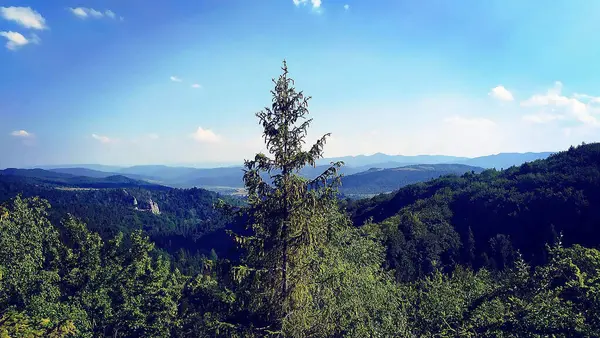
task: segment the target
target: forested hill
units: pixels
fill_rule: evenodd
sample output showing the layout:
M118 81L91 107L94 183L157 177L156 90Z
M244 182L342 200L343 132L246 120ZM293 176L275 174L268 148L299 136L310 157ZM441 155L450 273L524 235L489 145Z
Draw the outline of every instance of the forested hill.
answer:
M214 207L221 197L233 205L240 203L237 199L221 196L214 192L198 188L186 189L173 189L166 187L129 179L76 177L71 175L41 170L19 170L17 175L11 170L4 170L0 176L0 204L19 195L24 198L39 197L48 201L52 206L48 211L50 220L57 225L69 213L82 220L90 230L97 232L104 238L110 238L121 232L128 234L136 230L143 230L161 248L173 253L183 250L189 253L200 252L208 254L213 247L222 255L233 244L224 232L226 221L221 212Z
M69 173L52 171L41 169L21 169L9 168L0 171L0 182L7 182L26 183L54 187L89 188L121 188L142 187L146 189L157 190L169 190L169 187L151 183L141 180L131 178L116 174L99 177L83 176L74 175Z
M433 179L445 175L457 174L460 175L466 172L480 172L484 170L483 168L459 164L424 164L420 165L411 165L394 168L383 169L379 168L372 168L366 171L342 177L342 184L339 191L346 195L356 195L377 194L383 192L391 192L408 185Z
M355 224L361 224L370 218L381 225L387 235L388 251L388 260L401 279L413 279L432 269L434 262L449 264L456 262L482 267L501 268L515 257L517 249L528 260L539 263L545 260L545 245L555 242L562 232L563 243L569 245L574 243L594 247L600 246L600 143L594 143L580 146L555 154L544 160L539 160L501 171L487 170L479 174L467 173L459 177L445 177L405 187L392 194L380 195L368 200L349 202L348 208Z

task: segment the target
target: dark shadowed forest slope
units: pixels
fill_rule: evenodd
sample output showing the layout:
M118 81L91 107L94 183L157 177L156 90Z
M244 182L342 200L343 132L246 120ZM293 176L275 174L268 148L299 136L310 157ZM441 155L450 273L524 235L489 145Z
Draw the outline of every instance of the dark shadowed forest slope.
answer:
M108 186L109 188L80 188L64 187L63 180L73 184L73 177L61 175L41 178L39 171L36 176L10 176L0 175L0 203L20 195L24 198L37 196L50 202L52 206L48 212L50 221L58 222L69 213L85 222L90 230L97 232L104 238L109 238L120 232L127 234L135 230L143 230L159 247L172 252L182 249L192 252L202 252L207 253L213 248L223 254L231 245L223 229L227 223L220 211L215 208L215 204L223 197L232 204L240 203L236 199L220 196L214 192L196 188L188 189L175 189L146 184L130 187L130 178L119 188L111 188L112 184L98 184L96 180L89 184L90 180L77 178L78 186ZM59 185L54 184L60 179Z
M543 263L546 259L546 244L554 244L562 233L562 244L570 245L575 243L592 247L600 246L600 143L583 145L552 155L548 159L535 161L501 171L487 170L479 174L467 173L459 177L445 177L405 187L393 194L381 195L368 200L350 202L348 208L355 224L362 224L369 219L379 224L387 236L388 260L400 279L414 279L432 270L435 263L451 266L455 263L467 264L477 268L482 267L501 269L512 261L519 251L525 259L534 263Z

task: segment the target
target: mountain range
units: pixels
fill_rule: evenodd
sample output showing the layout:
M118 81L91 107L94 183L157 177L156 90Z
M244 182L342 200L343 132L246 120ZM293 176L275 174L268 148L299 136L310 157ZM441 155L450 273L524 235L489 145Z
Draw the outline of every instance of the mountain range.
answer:
M345 164L339 172L343 175L341 193L348 195L363 196L393 191L409 184L420 182L450 174L460 175L466 172L480 172L488 168L501 169L548 157L550 152L541 153L507 153L471 158L440 155L422 155L412 156L377 154L320 159L315 167L305 167L299 173L302 177L314 178L324 171L331 162L343 161ZM146 186L153 187L166 186L178 188L200 187L224 193L238 192L243 186L243 166L212 168L181 167L161 165L139 165L128 167L109 166L94 164L85 165L41 166L34 169L9 169L2 171L2 175L14 175L27 177L30 181L82 187L108 187L121 185L130 186Z

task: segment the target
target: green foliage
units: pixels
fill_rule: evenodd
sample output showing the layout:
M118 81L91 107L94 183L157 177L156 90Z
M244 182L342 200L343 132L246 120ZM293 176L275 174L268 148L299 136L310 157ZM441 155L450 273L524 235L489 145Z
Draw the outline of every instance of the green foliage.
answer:
M3 314L0 318L0 338L21 337L29 337L27 338L41 337L56 338L71 337L75 336L78 332L72 321L67 321L54 325L47 319L33 320L26 314L22 312L8 311Z
M259 154L246 164L244 180L249 193L247 204L220 200L216 194L199 189L159 191L142 189L62 190L0 179L0 199L12 198L0 208L0 337L412 337L600 337L600 251L592 247L600 244L596 226L600 220L600 144L585 145L540 161L502 171L491 170L454 177L444 177L365 201L338 201L339 163L334 163L313 181L298 174L321 157L327 134L306 151L302 146L311 120L306 120L308 99L295 90L284 63L283 74L275 83L272 106L257 114L262 125L269 154ZM227 223L240 250L233 253L221 250L225 239L216 235ZM161 214L147 212L151 200L160 206ZM355 224L340 206L352 212Z
M341 335L361 336L368 332L382 334L394 326L393 315L398 308L393 288L381 270L382 253L379 244L354 227L338 209L336 195L339 178L336 174L342 163L334 163L313 181L303 178L297 173L306 165L313 165L321 157L327 134L306 151L302 147L311 120L306 120L308 99L300 92L296 92L284 61L283 73L275 83L272 106L257 114L264 129L265 142L272 159L262 153L246 163L244 179L248 193L248 210L251 234L234 237L244 251L240 265L233 267L233 279L239 283L236 291L240 308L250 313L254 333L295 337L313 336L322 337ZM271 184L263 179L263 173L271 174ZM365 298L354 298L358 293Z
M600 234L596 225L600 222L600 162L600 144L586 144L551 156L545 160L540 160L501 171L487 170L479 174L468 173L460 177L449 176L403 188L396 193L358 202L348 201L346 207L351 214L355 224L360 225L370 218L388 229L388 263L395 269L398 280L416 280L432 270L422 262L437 261L443 271L450 271L456 263L478 268L501 270L511 266L518 250L526 260L536 266L547 262L546 244L556 242L557 234L562 233L565 245L579 244L590 247L597 247L600 243Z
M169 261L164 257L152 258L154 245L139 231L132 232L126 239L122 234L105 244L97 233L91 233L82 223L70 216L66 218L59 230L48 221L46 211L49 206L47 202L36 198L23 200L17 196L8 208L4 208L0 224L0 269L1 273L0 309L4 314L2 328L8 334L20 335L21 328L31 329L32 335L40 334L45 336L55 331L57 338L63 332L63 336L76 331L78 336L139 336L168 337L174 328L178 309L177 304L184 281L179 273L170 269Z
M231 244L224 230L229 222L214 205L220 196L213 192L196 188L190 189L150 190L140 188L81 190L64 190L51 187L33 185L21 182L6 182L0 175L0 201L5 201L20 194L24 197L38 197L48 200L53 206L48 211L48 219L57 225L68 212L85 222L89 229L99 233L104 240L108 240L122 232L127 235L133 231L141 229L161 248L174 255L179 249L187 250L191 256L197 253L208 255L211 248L214 248L219 255L228 256ZM161 214L148 213L150 200L159 205ZM224 197L230 204L239 205L241 201Z
M413 333L419 336L465 337L597 337L600 333L598 292L600 272L600 251L593 249L588 249L578 246L566 249L558 246L549 249L550 260L548 264L540 266L533 271L522 259L518 258L514 268L502 274L493 274L484 269L476 273L471 270L459 268L450 275L445 275L438 271L406 288L405 292L413 306L408 308L409 319L414 325Z

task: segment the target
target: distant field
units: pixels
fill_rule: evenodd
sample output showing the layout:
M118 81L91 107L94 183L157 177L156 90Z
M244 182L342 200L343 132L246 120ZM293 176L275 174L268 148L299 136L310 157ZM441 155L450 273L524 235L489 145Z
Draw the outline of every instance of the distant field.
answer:
M76 191L81 190L85 191L92 190L100 190L97 188L89 188L71 187L56 187L55 189L59 190L70 191Z
M247 192L245 188L234 187L220 186L198 186L198 188L200 188L216 192L222 194L226 195L241 196L246 196Z

